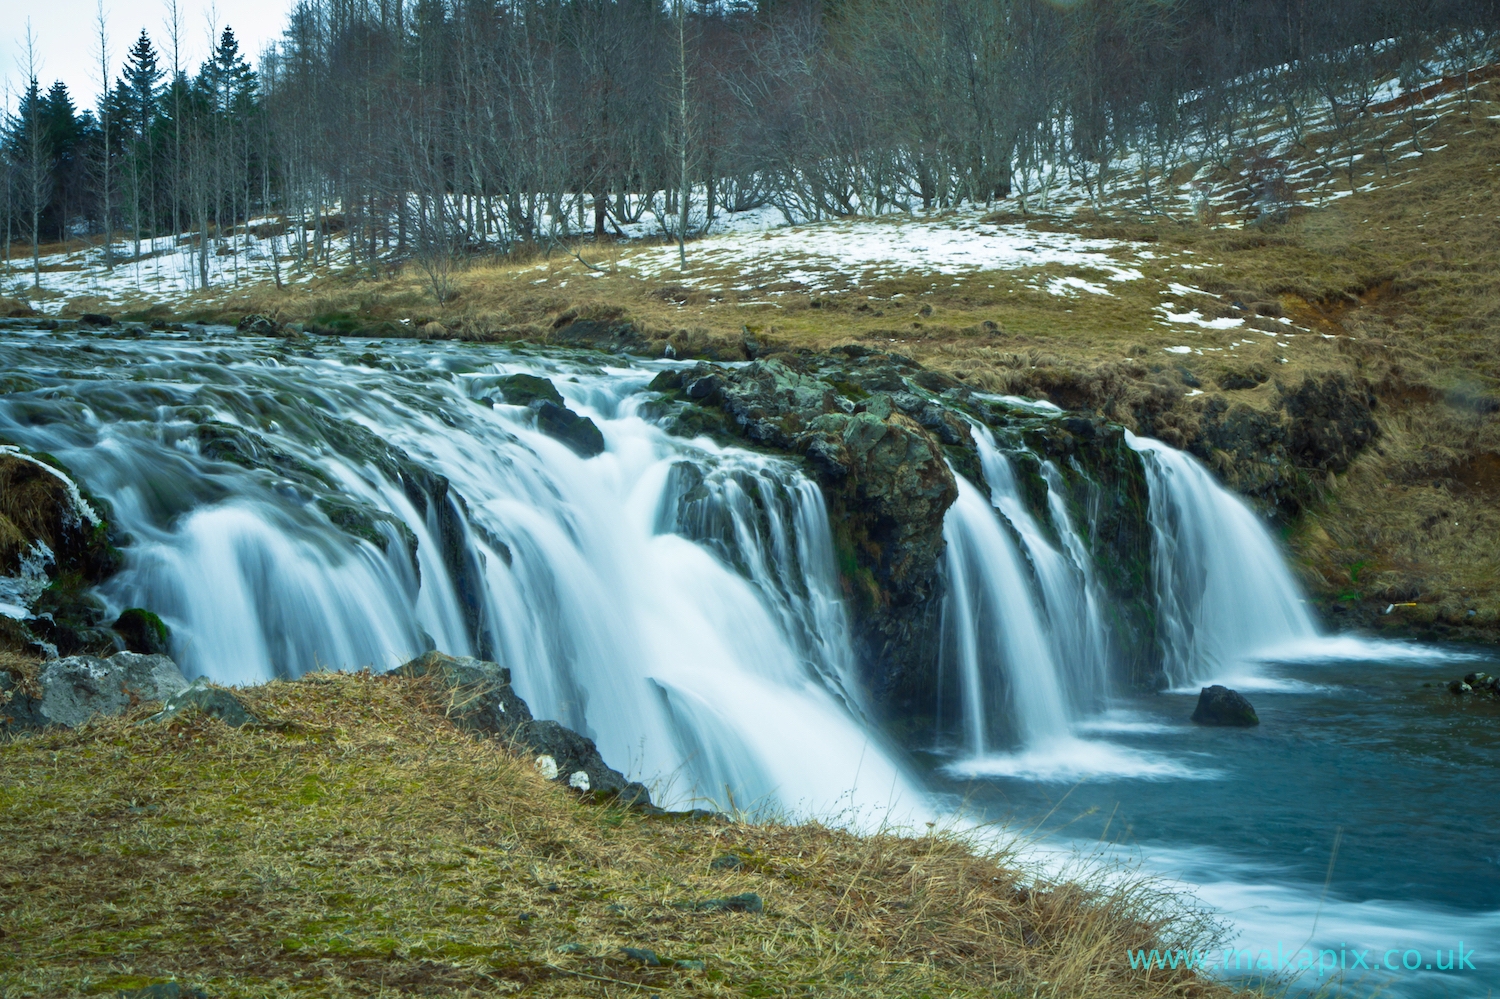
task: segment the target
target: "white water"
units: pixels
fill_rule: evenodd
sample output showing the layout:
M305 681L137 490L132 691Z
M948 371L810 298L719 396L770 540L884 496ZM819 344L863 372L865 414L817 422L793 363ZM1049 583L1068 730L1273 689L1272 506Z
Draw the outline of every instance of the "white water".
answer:
M591 735L610 764L653 785L658 800L845 818L920 806L904 770L865 721L854 691L850 642L824 505L816 487L784 460L671 437L635 413L653 369L622 369L505 355L496 363L386 344L381 352L405 362L385 372L328 351L311 358L277 357L266 343L220 349L216 365L201 364L205 345L157 341L128 350L139 384L122 393L106 380L79 382L75 401L30 440L63 458L113 503L115 518L133 537L125 569L104 588L112 609L149 605L173 628L173 654L189 673L249 684L315 667L390 669L427 648L492 657L509 668L532 711ZM284 461L316 469L339 494L404 524L417 540L415 567L394 525L376 525L393 540L386 550L336 529L295 474L244 468L202 455L196 426L206 418L252 430ZM534 428L529 410L493 402L498 376L522 371L550 376L575 410L598 422L608 450L587 461ZM321 430L329 417L361 425L452 483L447 497L405 484ZM134 402L139 391L154 397L155 407Z
M1188 687L1210 678L1224 678L1272 652L1316 639L1318 634L1296 584L1262 521L1237 497L1225 490L1200 463L1187 454L1153 440L1127 435L1127 441L1144 459L1149 488L1149 514L1154 536L1153 567L1164 670L1172 687Z

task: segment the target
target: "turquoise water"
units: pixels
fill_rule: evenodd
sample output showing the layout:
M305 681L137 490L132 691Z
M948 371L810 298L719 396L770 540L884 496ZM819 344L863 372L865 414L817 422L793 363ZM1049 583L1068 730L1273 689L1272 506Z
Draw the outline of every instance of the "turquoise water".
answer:
M1127 698L1084 727L1085 747L1069 747L1079 766L1113 759L1116 772L1080 775L1059 759L1044 779L1018 776L959 782L933 777L985 814L1037 832L1048 845L1136 858L1149 869L1177 878L1229 920L1232 946L1262 952L1323 951L1369 950L1365 962L1382 967L1322 976L1322 982L1347 995L1488 996L1500 989L1500 704L1460 699L1446 692L1445 681L1473 670L1500 671L1494 650L1480 650L1469 660L1406 658L1268 664L1242 684L1262 722L1253 729L1207 728L1188 722L1197 698L1193 690ZM1427 969L1437 951L1457 950L1461 941L1474 967L1443 973ZM1320 984L1315 972L1272 976L1297 993Z

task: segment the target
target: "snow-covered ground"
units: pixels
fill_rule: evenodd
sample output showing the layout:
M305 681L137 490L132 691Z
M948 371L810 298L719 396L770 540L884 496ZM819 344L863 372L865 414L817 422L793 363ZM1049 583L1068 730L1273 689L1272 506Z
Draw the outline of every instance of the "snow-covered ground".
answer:
M1146 260L1193 273L1192 260L1163 260L1145 244L1043 229L1012 221L984 221L993 209L1018 207L970 205L934 212L893 209L883 215L798 223L773 206L703 219L699 191L686 272L680 269L677 246L664 242L675 222L660 196L636 205L637 221L622 226L612 267L558 275L554 259L538 266L534 283L558 286L610 272L707 291L736 292L741 304L772 303L788 292L851 290L884 279L925 275L933 279L970 280L988 273L1011 272L1022 287L1059 297L1113 296L1123 282L1140 281ZM1378 183L1365 175L1370 171L1410 170L1421 157L1440 153L1444 146L1421 146L1416 138L1393 138L1420 110L1430 120L1459 110L1467 96L1450 78L1404 96L1398 80L1375 87L1370 116L1344 149L1317 108L1310 108L1295 130L1272 115L1245 134L1244 143L1260 164L1248 174L1216 174L1207 150L1181 149L1175 158L1205 163L1193 178L1170 187L1153 178L1153 209L1174 217L1197 215L1221 225L1244 225L1257 186L1273 182L1290 204L1319 205L1352 194L1350 173L1365 191ZM143 240L139 253L128 239L115 243L116 263L107 269L99 246L42 257L41 294L33 294L29 260L13 259L0 278L0 293L28 300L42 311L56 312L73 299L100 310L146 299L169 304L198 290L199 263L191 237ZM1112 166L1101 191L1056 168L1022 179L1030 211L1055 221L1070 218L1097 199L1109 204L1140 204L1146 189L1140 153L1127 150ZM263 239L246 233L214 242L208 260L210 290L269 281L279 272L283 284L310 281L315 275L292 267L287 234ZM1244 325L1241 317L1207 317L1202 310L1214 297L1174 283L1162 292L1158 323L1198 331L1225 331ZM563 216L545 221L564 240L580 205L565 201ZM346 238L333 235L330 250L336 266L349 259ZM279 227L269 218L251 224L264 233ZM1438 79L1445 67L1434 63L1428 80Z
M741 228L727 224L722 231L691 243L688 273L679 272L678 250L674 245L637 249L621 260L620 266L647 278L667 278L686 286L719 281L726 272L736 277L729 287L745 292L771 284L791 284L815 291L910 275L953 276L1056 265L1080 271L1096 279L1093 283L1081 277L1064 278L1056 294L1069 294L1080 288L1102 294L1109 293L1097 280L1124 281L1141 279L1141 272L1127 263L1152 255L1121 241L1033 230L1022 224L993 224L980 221L978 209L927 215L898 215L837 221L769 229L752 224Z

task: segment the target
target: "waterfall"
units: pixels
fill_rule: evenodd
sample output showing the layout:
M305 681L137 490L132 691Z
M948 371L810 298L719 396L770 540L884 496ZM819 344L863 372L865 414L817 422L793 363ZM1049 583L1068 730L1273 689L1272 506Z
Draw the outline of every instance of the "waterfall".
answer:
M447 349L412 343L322 347L294 352L267 341L92 341L91 353L40 337L21 346L0 345L0 363L38 382L39 390L0 397L0 434L56 455L112 506L111 518L131 536L124 569L101 590L110 610L148 605L172 627L174 656L189 674L246 684L320 667L389 669L428 648L492 657L512 670L516 687L534 711L592 736L611 765L652 783L661 802L790 810L827 817L920 804L901 765L863 717L826 511L819 491L792 463L778 458L670 436L640 415L641 392L657 367L600 367L599 357L545 358L496 349ZM550 377L572 409L599 424L607 450L587 460L536 429L530 410L503 403L498 379L518 371Z
M1240 499L1219 485L1210 473L1191 456L1153 440L1127 435L1127 442L1144 460L1149 488L1149 517L1154 536L1153 569L1159 638L1167 678L1174 687L1189 687L1257 656L1318 635L1300 596L1301 592L1264 524Z
M1108 681L1109 643L1086 544L1068 513L1057 468L1044 464L1042 473L1048 496L1049 521L1061 545L1053 543L1023 500L1013 465L984 426L972 428L990 498L987 504L978 488L958 474L959 495L945 522L947 594L945 602L945 652L958 673L962 701L965 749L975 758L984 756L996 740L1025 747L1067 736L1073 719L1102 701Z

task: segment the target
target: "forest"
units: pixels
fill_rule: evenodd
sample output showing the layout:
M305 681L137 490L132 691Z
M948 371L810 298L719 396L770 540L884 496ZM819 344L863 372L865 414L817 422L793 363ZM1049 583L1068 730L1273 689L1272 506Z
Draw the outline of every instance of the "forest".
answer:
M252 60L228 26L197 71L179 64L176 32L161 45L143 29L119 66L100 65L115 85L92 101L30 76L3 121L5 258L30 256L35 279L41 244L82 240L101 247L107 264L139 256L152 237L175 236L194 245L200 286L209 286L209 253L231 251L248 224L285 234L284 253L299 265L329 263L335 233L352 266L376 271L405 260L439 271L464 258L589 236L606 239L647 217L679 244L722 214L771 205L795 221L1013 200L1024 213L1061 177L1098 193L1122 170L1140 177L1145 213L1180 164L1254 156L1267 121L1295 147L1315 114L1351 143L1390 79L1408 92L1437 75L1480 71L1493 61L1500 23L1498 0L762 0L300 0L280 40Z

